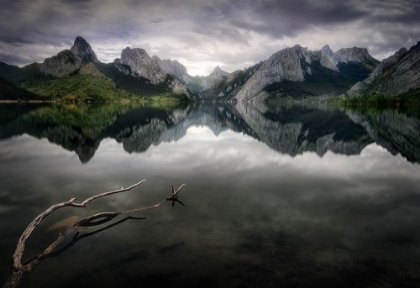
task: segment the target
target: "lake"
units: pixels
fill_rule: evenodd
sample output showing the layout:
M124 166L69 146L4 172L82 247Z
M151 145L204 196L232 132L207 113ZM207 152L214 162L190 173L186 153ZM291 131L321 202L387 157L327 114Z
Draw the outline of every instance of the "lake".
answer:
M162 207L133 214L131 219L121 216L101 225L80 228L79 234L70 237L53 253L22 279L20 287L221 287L419 287L420 281L420 117L418 110L337 108L319 105L261 105L210 103L175 106L124 104L57 105L53 104L0 104L0 282L5 283L10 274L12 256L18 239L29 223L49 206L75 197L81 202L93 195L131 185L143 179L148 180L133 190L95 200L83 208L66 207L56 211L42 222L29 238L23 260L27 261L41 253L57 236L60 229L82 217L105 211L123 211L155 204L171 195L171 185L187 184L178 197L185 205L167 203Z

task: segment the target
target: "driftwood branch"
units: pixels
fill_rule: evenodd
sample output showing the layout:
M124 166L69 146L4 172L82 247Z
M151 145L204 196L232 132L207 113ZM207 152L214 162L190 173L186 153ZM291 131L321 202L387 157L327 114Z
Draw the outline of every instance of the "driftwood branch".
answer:
M5 288L16 287L25 274L33 270L35 266L39 264L44 259L52 255L54 249L64 241L66 237L75 231L78 227L95 226L108 222L119 215L130 214L159 207L168 201L172 201L172 208L176 201L185 206L182 202L178 200L178 194L186 184L182 184L176 191L172 184L172 194L164 200L154 205L121 212L102 212L84 218L77 222L60 233L57 239L46 248L43 252L26 263L22 265L22 258L24 253L27 240L35 228L48 216L58 209L69 206L79 208L86 207L86 204L99 198L105 197L114 194L129 191L134 188L145 182L145 179L128 187L98 194L91 197L80 203L76 203L76 198L73 198L68 201L53 205L37 216L28 226L24 231L19 239L13 256L12 267L12 275L3 287ZM82 238L89 236L117 225L129 219L140 219L132 217L127 217L122 220L91 233L85 234L81 236L76 235L70 244L69 248ZM55 255L61 254L56 251Z

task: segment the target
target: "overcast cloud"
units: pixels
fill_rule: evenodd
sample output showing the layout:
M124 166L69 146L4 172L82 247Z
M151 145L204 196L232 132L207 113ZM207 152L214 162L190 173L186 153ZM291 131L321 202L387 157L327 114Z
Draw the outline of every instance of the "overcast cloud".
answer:
M40 62L62 50L70 48L76 36L83 36L91 45L101 62L109 62L118 57L125 46L143 48L151 55L157 55L162 59L175 59L184 64L192 75L210 73L217 65L229 72L246 67L266 59L276 51L297 44L316 51L327 43L335 51L341 48L357 46L367 48L373 57L381 60L402 47L408 48L420 41L420 0L352 0L346 1L324 0L320 1L288 0L221 0L217 1L201 0L128 0L122 1L100 0L35 0L31 1L17 0L0 0L0 61L21 66L35 61Z

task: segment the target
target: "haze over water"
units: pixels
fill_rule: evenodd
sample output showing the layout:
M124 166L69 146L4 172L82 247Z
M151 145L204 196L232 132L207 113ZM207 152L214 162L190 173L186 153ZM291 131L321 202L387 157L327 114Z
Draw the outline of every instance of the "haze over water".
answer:
M131 287L159 285L178 287L296 287L382 287L386 286L413 287L419 285L420 201L420 122L418 112L390 110L351 110L321 107L295 106L259 107L239 104L235 106L205 103L179 107L150 107L115 105L68 106L42 105L29 106L1 105L0 139L0 280L5 282L10 272L10 262L17 240L30 221L49 206L75 197L81 201L95 194L131 185L143 179L148 180L133 191L100 199L82 209L66 208L57 211L43 222L30 237L24 261L39 254L58 234L51 226L65 218L86 216L103 211L123 211L156 203L169 196L172 183L176 186L187 183L179 197L186 207L176 204L173 209L169 203L160 208L133 215L148 218L143 220L130 220L82 239L59 255L45 260L23 279L20 287ZM89 233L122 219L86 229L81 233Z

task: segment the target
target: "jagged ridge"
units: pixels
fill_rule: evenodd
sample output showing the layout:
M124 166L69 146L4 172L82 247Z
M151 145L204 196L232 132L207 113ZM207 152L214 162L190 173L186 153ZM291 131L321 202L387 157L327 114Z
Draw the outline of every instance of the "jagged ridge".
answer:
M355 84L347 93L350 96L359 96L363 94L374 95L376 94L388 96L388 97L400 95L412 91L417 91L418 96L420 93L420 42L419 42L409 50L402 48L393 55L383 60L370 75L368 78Z

